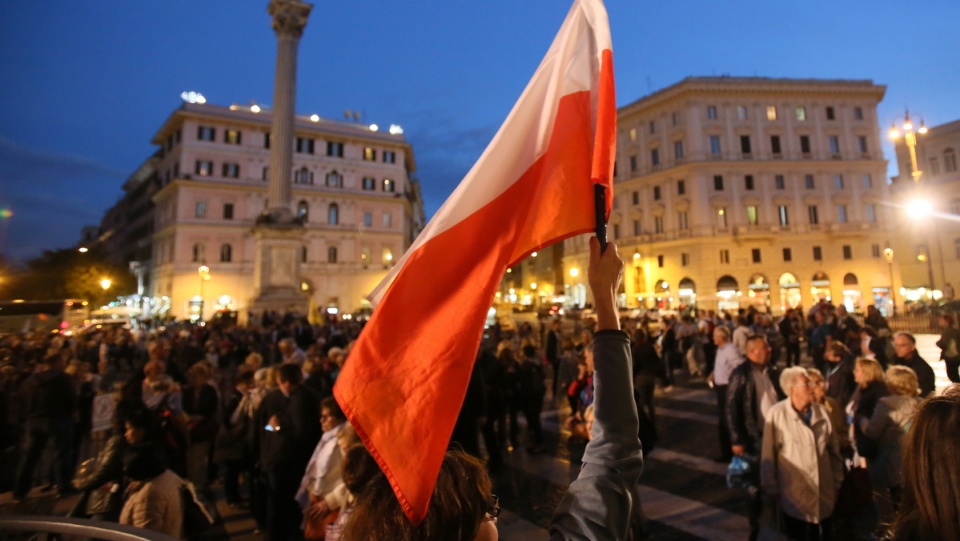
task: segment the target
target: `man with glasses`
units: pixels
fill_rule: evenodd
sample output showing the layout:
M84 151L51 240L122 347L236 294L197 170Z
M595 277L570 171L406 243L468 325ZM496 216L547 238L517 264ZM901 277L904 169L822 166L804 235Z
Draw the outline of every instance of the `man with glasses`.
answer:
M916 373L919 384L921 398L929 395L935 391L935 375L931 367L919 354L916 349L916 340L914 336L907 332L898 332L894 338L894 345L896 356L896 364L900 364L911 368Z

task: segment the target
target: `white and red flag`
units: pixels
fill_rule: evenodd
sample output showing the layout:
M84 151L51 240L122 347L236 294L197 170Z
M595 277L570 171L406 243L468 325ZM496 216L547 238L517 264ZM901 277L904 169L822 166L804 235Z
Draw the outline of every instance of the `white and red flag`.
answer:
M449 439L463 401L482 334L486 315L505 270L532 252L571 236L595 230L594 185L605 186L605 217L610 215L616 132L616 112L611 41L607 16L602 0L575 0L549 51L495 137L465 178L370 297L376 308L337 380L333 394L388 478L408 519L417 524L424 518Z

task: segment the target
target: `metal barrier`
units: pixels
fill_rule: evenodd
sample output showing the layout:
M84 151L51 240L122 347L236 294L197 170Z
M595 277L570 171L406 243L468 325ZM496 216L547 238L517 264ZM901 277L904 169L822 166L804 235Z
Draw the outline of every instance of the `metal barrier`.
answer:
M888 323L893 332L909 332L913 334L940 334L941 330L938 322L939 316L934 314L912 314L908 315L900 315L888 318Z
M176 541L176 538L155 532L126 525L86 519L43 517L8 516L0 518L0 538L5 539L23 534L24 539L35 538L35 534L53 534L66 535L108 541Z

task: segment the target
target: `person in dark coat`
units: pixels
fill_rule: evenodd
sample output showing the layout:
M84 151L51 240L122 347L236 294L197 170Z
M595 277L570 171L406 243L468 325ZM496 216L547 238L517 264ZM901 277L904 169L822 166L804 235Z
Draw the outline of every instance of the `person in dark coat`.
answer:
M854 369L854 357L844 344L833 341L824 353L826 371L825 376L826 396L835 399L841 408L845 407L849 402L857 386L853 373Z
M451 443L455 442L459 444L465 452L481 459L479 447L479 428L488 422L486 417L487 407L487 399L482 370L478 362L475 361L462 406L451 435Z
M942 330L941 338L937 341L936 345L941 349L941 354L940 358L945 362L947 376L952 383L960 383L960 329L958 329L954 316L950 314L942 314L939 319L939 323Z
M897 358L895 363L907 366L913 369L918 378L921 398L926 397L935 391L935 375L931 367L919 354L916 349L916 339L912 334L905 332L898 332L894 338L894 346Z
M33 485L35 471L44 448L49 440L53 440L57 478L61 493L73 492L70 482L73 476L72 447L74 422L73 417L77 408L77 394L71 377L64 373L64 361L58 353L49 356L38 366L38 370L23 382L20 393L22 411L26 422L21 453L22 459L18 470L14 492L14 499L19 500L26 497Z
M559 369L560 357L562 340L561 321L558 319L554 319L551 324L551 328L547 333L546 339L545 356L553 370L553 396L556 397L559 393L560 386Z
M519 372L519 392L518 396L521 410L527 422L530 439L528 451L535 453L543 451L543 434L540 419L546 390L542 363L534 346L528 345L523 347L523 358L520 363Z

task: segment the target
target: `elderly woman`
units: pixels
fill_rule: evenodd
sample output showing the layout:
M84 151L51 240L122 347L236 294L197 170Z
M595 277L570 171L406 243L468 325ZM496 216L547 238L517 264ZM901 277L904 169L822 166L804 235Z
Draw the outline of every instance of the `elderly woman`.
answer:
M870 419L860 418L860 427L865 437L877 443L878 453L868 464L877 505L883 523L888 523L901 499L901 438L911 422L918 403L919 386L917 377L913 370L908 367L896 365L887 370L886 385L891 394L879 399Z
M788 398L777 403L768 413L763 434L760 471L761 487L766 494L777 499L780 505L783 532L790 539L820 539L829 528L829 524L843 476L843 466L837 438L825 407L815 401L807 371L800 367L789 367L780 375L780 384Z
M960 385L954 384L941 395L928 399L921 403L902 442L903 498L889 538L895 541L949 541L957 539L957 526L960 522L960 460L955 459L960 453Z

